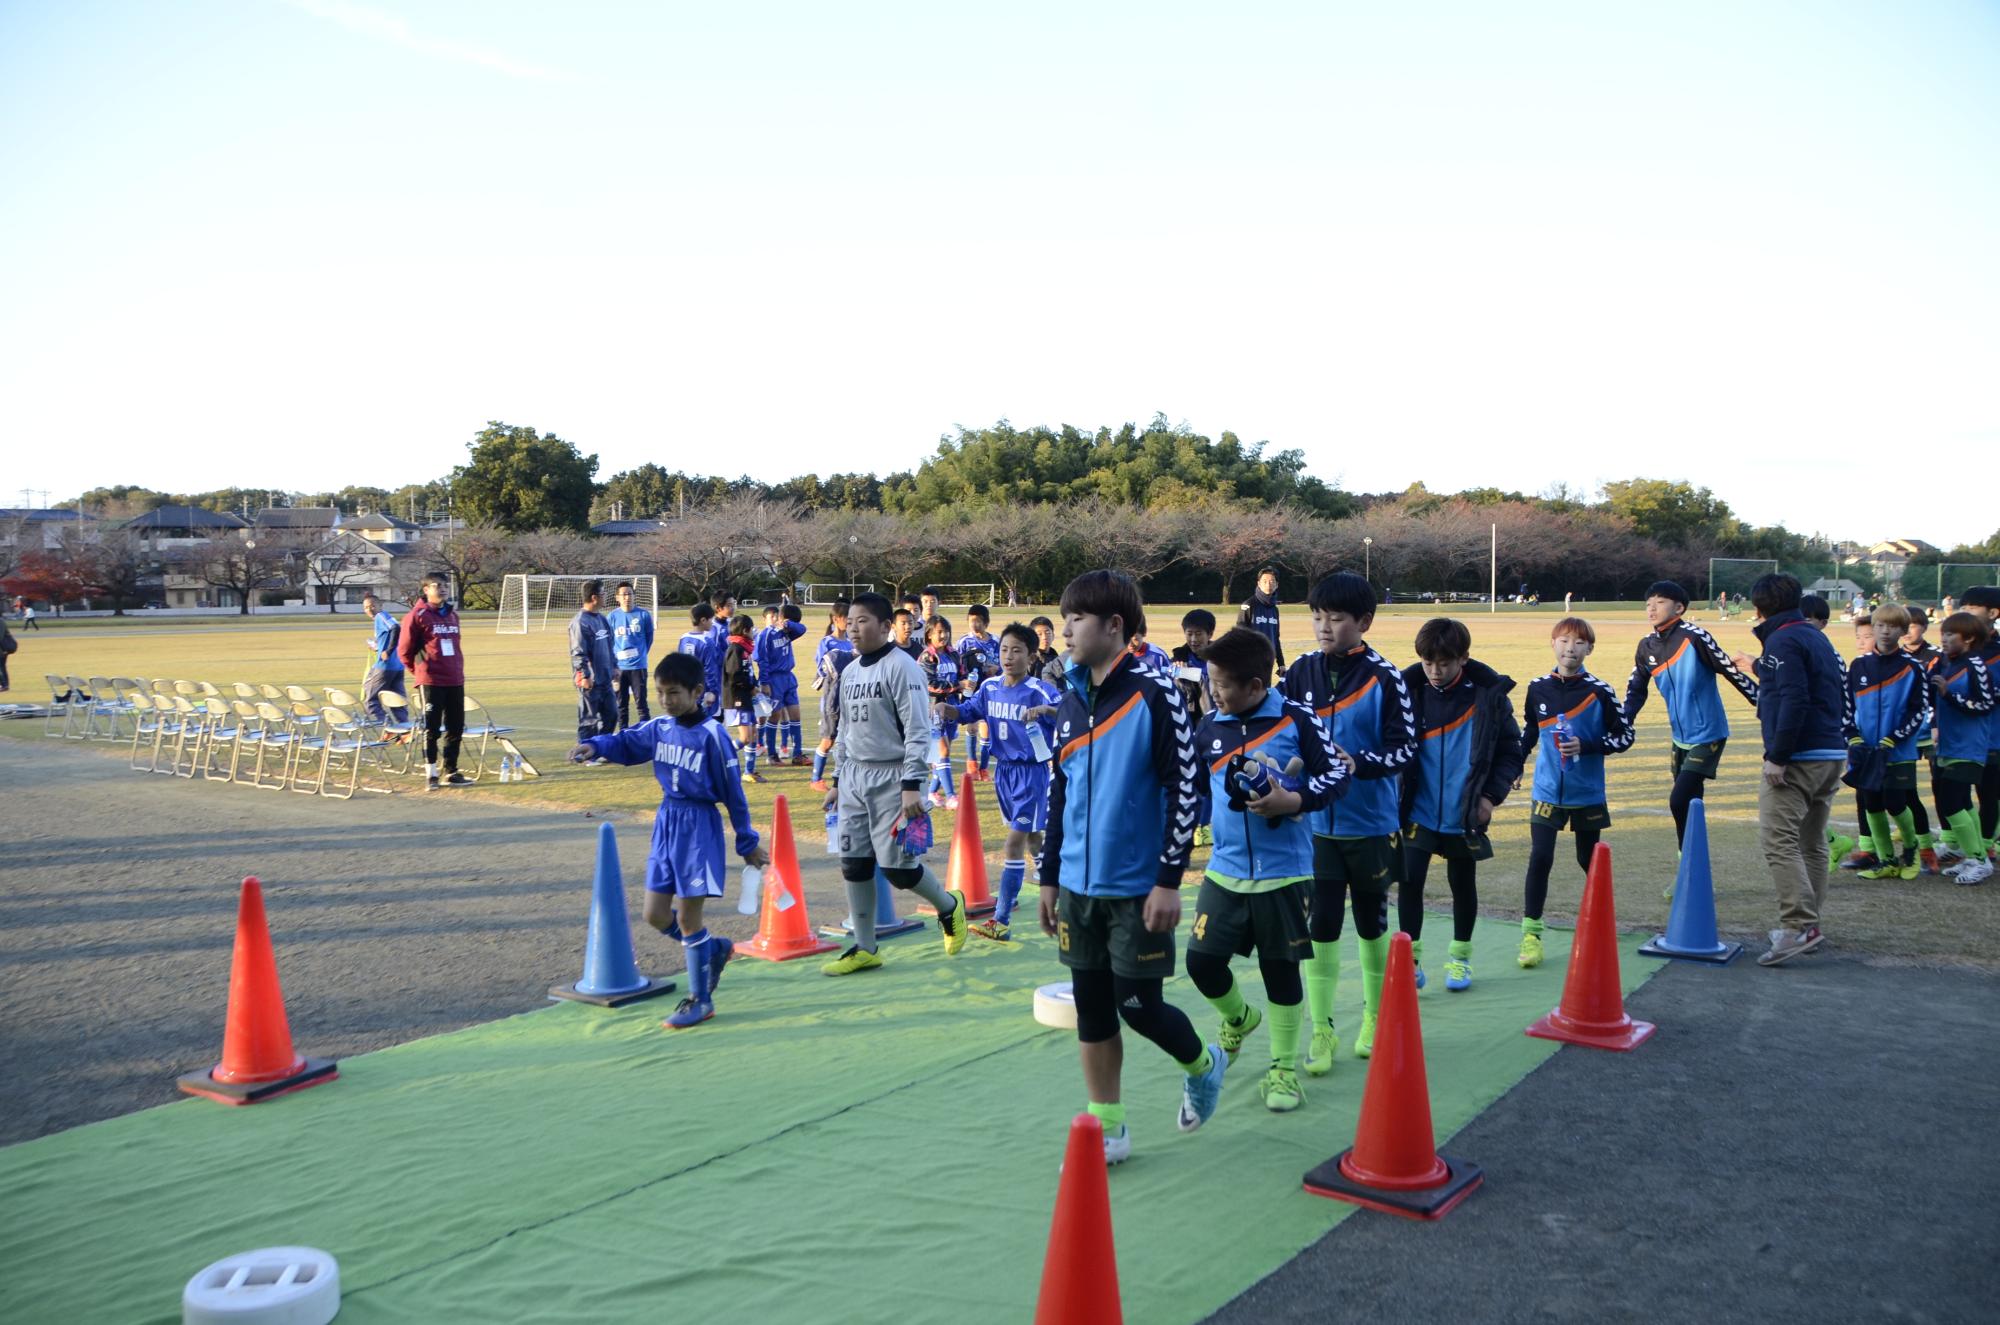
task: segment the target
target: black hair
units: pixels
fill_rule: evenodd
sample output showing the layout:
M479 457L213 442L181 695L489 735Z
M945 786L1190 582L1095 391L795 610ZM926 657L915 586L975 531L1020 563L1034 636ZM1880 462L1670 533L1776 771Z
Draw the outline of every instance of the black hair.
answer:
M1309 609L1317 612L1340 613L1365 623L1374 616L1377 605L1375 594L1367 579L1351 572L1335 572L1324 577L1312 586L1308 599Z
M1269 640L1260 632L1244 627L1232 627L1202 651L1202 657L1209 667L1220 672L1235 684L1246 685L1254 682L1269 687L1275 662L1275 652Z
M1102 569L1085 572L1073 579L1064 589L1059 608L1065 616L1079 614L1095 616L1108 621L1114 615L1121 619L1124 642L1128 643L1133 634L1145 634L1146 624L1142 598L1135 579L1120 571Z
M802 611L796 604L786 603L781 610L781 614L788 623L800 623L802 619Z
M1031 630L1046 627L1053 633L1055 628L1053 623L1048 617L1038 615L1030 620L1027 624Z
M585 601L595 598L601 598L603 589L602 580L592 579L585 582L582 587L582 596Z
M855 596L849 605L850 610L857 609L864 611L886 624L892 620L894 609L889 601L885 596L871 592L866 592Z
M1816 594L1802 594L1799 603L1799 609L1805 618L1824 624L1829 622L1831 614L1830 606L1826 599Z
M715 609L706 602L694 604L690 611L690 617L691 623L698 626L705 620L712 622L716 615Z
M1040 647L1039 640L1033 629L1019 622L1011 622L999 633L1002 640L1013 639L1022 644L1032 656L1038 653Z
M614 595L618 589L634 589L633 583L629 580L623 580L614 585Z
M709 597L709 601L719 615L724 604L735 601L735 595L729 591L722 589L716 589Z
M927 586L922 592L924 596L935 598L941 597L936 586Z
M1750 598L1758 613L1768 620L1776 615L1799 607L1802 594L1800 582L1792 575L1781 573L1768 573L1758 578L1751 587Z
M892 623L897 618L907 618L914 624L917 615L905 607L897 607L888 619Z
M1659 596L1680 603L1684 609L1691 600L1687 590L1676 581L1669 579L1662 579L1649 586L1644 596L1648 598Z
M698 694L702 691L705 680L705 672L702 662L692 654L673 652L662 657L654 672L656 682L661 686L675 685Z
M1989 585L1972 586L1965 590L1960 600L1962 606L1989 609L2000 608L2000 587Z
M1471 637L1469 629L1460 621L1449 618L1433 618L1422 624L1415 638L1414 650L1420 660L1441 663L1470 657Z
M920 604L921 600L919 594L912 592L906 592L898 599L899 604Z
M1910 619L1912 625L1928 627L1930 619L1928 612L1918 604L1906 604L1905 610Z
M1206 631L1212 634L1215 630L1217 623L1214 613L1204 609L1197 608L1185 614L1181 622L1182 630L1195 629Z
M990 610L983 604L974 603L967 608L967 617L990 621Z

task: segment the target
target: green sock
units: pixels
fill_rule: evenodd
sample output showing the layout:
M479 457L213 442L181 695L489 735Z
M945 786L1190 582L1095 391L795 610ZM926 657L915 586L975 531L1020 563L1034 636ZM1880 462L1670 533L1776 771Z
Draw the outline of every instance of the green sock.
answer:
M1977 812L1968 808L1952 816L1948 823L1953 837L1960 852L1967 857L1976 859L1984 855L1984 844L1981 836Z
M1544 933L1544 924L1541 918L1523 917L1521 927L1524 934L1529 934L1539 937Z
M1462 941L1455 940L1450 943L1448 951L1450 958L1461 961L1469 961L1472 954L1472 944L1470 940Z
M1382 986L1388 955L1389 939L1386 934L1374 939L1356 939L1363 976L1364 1009L1370 1011L1379 1010Z
M1886 812L1870 810L1867 815L1868 825L1873 847L1879 863L1885 865L1893 863L1896 858L1890 821Z
M1220 1013L1227 1023L1241 1023L1247 1011L1247 1004L1242 995L1239 984L1232 978L1230 986L1221 997L1207 999Z
M1894 821L1897 826L1901 840L1907 849L1914 849L1914 845L1920 845L1915 830L1913 813L1906 809L1894 817Z
M1338 943L1313 941L1313 955L1304 964L1304 977L1312 1025L1315 1030L1332 1027L1335 988L1338 980L1340 959Z
M1179 1064L1189 1077L1204 1075L1212 1068L1212 1059L1208 1050L1205 1046L1198 1058L1190 1062L1184 1062Z
M1106 1132L1114 1131L1125 1122L1125 1105L1121 1102L1104 1103L1092 1102L1087 1105L1087 1112L1098 1119Z
M1302 1023L1303 1009L1299 1004L1283 1005L1271 1002L1267 1012L1274 1066L1296 1071Z
M1413 963L1420 964L1422 955L1422 939L1413 939L1411 943L1412 957Z

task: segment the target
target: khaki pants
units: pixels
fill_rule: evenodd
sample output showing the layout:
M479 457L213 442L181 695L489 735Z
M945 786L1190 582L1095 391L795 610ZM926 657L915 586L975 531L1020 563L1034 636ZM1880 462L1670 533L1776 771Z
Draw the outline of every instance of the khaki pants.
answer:
M1826 896L1829 865L1826 831L1833 802L1839 790L1845 763L1838 760L1815 760L1787 764L1783 786L1774 787L1760 779L1759 816L1761 846L1777 892L1780 926L1800 933L1817 925Z

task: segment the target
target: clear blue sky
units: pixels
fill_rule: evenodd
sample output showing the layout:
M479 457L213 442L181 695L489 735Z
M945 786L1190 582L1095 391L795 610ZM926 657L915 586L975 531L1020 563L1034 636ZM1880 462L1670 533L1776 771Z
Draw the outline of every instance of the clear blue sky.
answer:
M232 0L121 4L16 0L0 7L0 404L9 436L0 501L121 481L185 490L239 483L306 488L436 477L488 417L553 430L603 458L602 476L642 462L759 476L912 466L956 425L1175 421L1305 451L1313 472L1361 490L1493 484L1532 491L1645 473L1710 484L1746 517L1857 538L1982 539L2000 525L2000 7L1990 3L1658 3L670 5Z

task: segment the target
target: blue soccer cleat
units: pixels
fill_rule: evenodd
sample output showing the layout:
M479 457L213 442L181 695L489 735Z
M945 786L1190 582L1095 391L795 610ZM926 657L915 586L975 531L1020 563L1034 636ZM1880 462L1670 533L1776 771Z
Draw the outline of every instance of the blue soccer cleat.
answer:
M1188 1076L1185 1081L1183 1099L1177 1114L1177 1128L1183 1132L1195 1131L1212 1116L1218 1106L1224 1077L1229 1061L1227 1055L1219 1045L1209 1045L1208 1050L1211 1060L1209 1071L1201 1074Z
M714 1011L712 1002L691 997L682 1000L674 1012L661 1023L663 1027L676 1030L690 1028L712 1018Z

